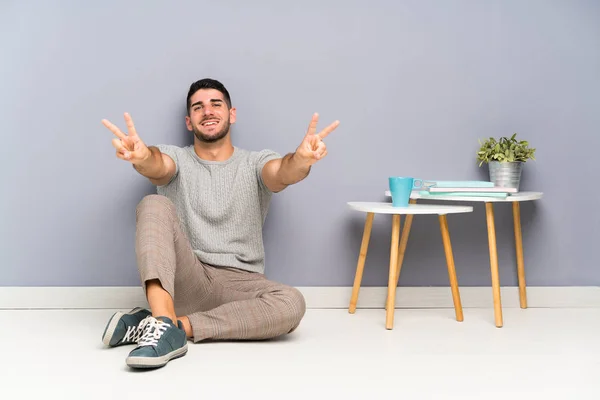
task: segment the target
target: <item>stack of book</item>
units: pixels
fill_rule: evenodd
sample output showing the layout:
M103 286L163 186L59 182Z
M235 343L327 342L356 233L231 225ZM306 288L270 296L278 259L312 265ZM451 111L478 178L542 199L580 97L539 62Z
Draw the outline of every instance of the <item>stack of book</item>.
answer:
M475 197L493 197L504 198L519 191L515 188L499 187L488 181L424 181L423 186L419 192L422 196L452 196Z

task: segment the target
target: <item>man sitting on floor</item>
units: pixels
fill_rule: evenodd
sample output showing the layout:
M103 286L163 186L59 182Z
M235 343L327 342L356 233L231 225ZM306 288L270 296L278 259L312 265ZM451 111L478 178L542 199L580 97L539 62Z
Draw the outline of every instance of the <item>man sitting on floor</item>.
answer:
M187 337L194 341L235 339L239 340L266 339L289 333L297 328L305 312L305 302L301 293L294 288L268 280L264 275L264 249L262 231L272 194L300 181L308 175L312 165L328 154L323 139L339 125L338 120L316 134L318 115L313 115L307 133L296 151L283 157L271 150L249 151L231 145L230 126L236 121L236 110L225 87L217 80L203 79L192 84L188 92L186 124L189 131L194 131L194 144L183 148L171 145L146 146L137 133L131 118L126 112L125 117L128 135L107 120L101 122L118 137L113 140L117 157L131 163L136 170L157 186L157 195L146 196L136 208L136 257L141 280L151 311L138 307L127 313L118 312L111 317L103 334L103 343L108 346L137 344L125 360L129 366L140 368L160 367L187 353Z

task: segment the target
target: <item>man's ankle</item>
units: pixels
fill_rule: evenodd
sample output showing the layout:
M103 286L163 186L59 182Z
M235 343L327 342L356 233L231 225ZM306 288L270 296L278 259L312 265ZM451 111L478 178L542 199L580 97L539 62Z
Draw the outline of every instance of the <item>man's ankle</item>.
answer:
M178 317L178 319L182 324L186 333L186 336L189 338L193 337L193 333L191 325L187 316L182 316L184 317Z
M172 315L168 315L167 313L161 313L163 314L158 314L154 315L153 313L153 317L164 322L168 322L164 320L166 319L165 318L171 319L170 320L175 326L177 326L177 317Z

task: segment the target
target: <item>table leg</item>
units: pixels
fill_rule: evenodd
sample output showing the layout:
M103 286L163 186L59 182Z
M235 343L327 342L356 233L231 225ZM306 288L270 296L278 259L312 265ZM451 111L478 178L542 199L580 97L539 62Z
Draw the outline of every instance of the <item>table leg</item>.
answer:
M402 266L411 227L414 214L408 214L405 218L404 227L402 228L402 232L400 240L398 255L398 266L395 281L396 279L396 285L398 285L400 273ZM412 199L408 202L411 204L416 204L416 199ZM386 302L385 308L387 309L387 297Z
M409 235L413 219L414 214L408 214L405 218L404 226L402 232L399 248L398 261L398 268L396 278L396 284L398 284L400 273L402 266ZM411 204L416 204L416 199L412 199L408 202Z
M516 250L517 266L519 289L520 307L523 309L527 308L527 302L526 285L524 265L523 249L521 228L520 211L520 203L516 201L513 204L513 211L514 229Z
M395 306L396 288L397 284L396 277L398 266L398 254L400 230L400 215L394 213L393 217L390 254L388 290L386 312L386 329L392 329L394 316Z
M459 291L452 249L447 220L447 215L439 215L440 226L448 270L449 278L453 299L456 317L459 322L463 321L463 313Z
M374 217L374 213L371 212L367 214L364 228L362 241L359 255L355 277L349 308L349 313L355 313L361 283L363 274L372 227Z
M495 321L496 327L503 327L503 322L501 300L498 264L498 259L496 238L493 203L489 202L485 202L486 209L486 213L488 236L490 260L492 285Z

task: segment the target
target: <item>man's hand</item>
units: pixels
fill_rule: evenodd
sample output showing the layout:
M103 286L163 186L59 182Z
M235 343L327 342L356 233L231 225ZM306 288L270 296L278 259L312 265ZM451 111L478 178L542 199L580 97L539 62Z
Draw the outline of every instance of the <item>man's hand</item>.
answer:
M146 146L137 133L130 115L126 112L124 115L127 128L129 135L124 134L120 129L106 119L102 120L103 125L113 132L118 138L113 138L112 143L116 150L116 154L118 158L132 163L134 168L142 175L146 177L155 185L163 185L169 182L176 172L176 166L173 160L167 155L160 152L158 148L154 147L150 148Z
M151 152L138 135L131 117L127 112L124 115L127 128L129 135L124 134L119 128L104 118L102 121L103 125L115 134L118 138L114 138L111 142L116 149L116 153L117 157L123 160L128 161L135 165L140 164L145 161L151 156Z
M308 167L310 167L318 161L324 158L327 154L327 149L323 139L336 129L339 124L337 120L325 128L317 134L316 130L319 116L317 112L313 116L308 128L307 132L302 142L297 149L294 156Z
M327 154L327 149L323 139L339 126L339 121L334 122L317 134L316 129L318 121L318 114L314 113L307 132L302 142L297 149L295 153L288 154L282 158L272 160L266 163L262 171L263 180L266 186L273 192L278 192L284 189L289 185L294 184L304 179L309 173L312 165L324 158Z

